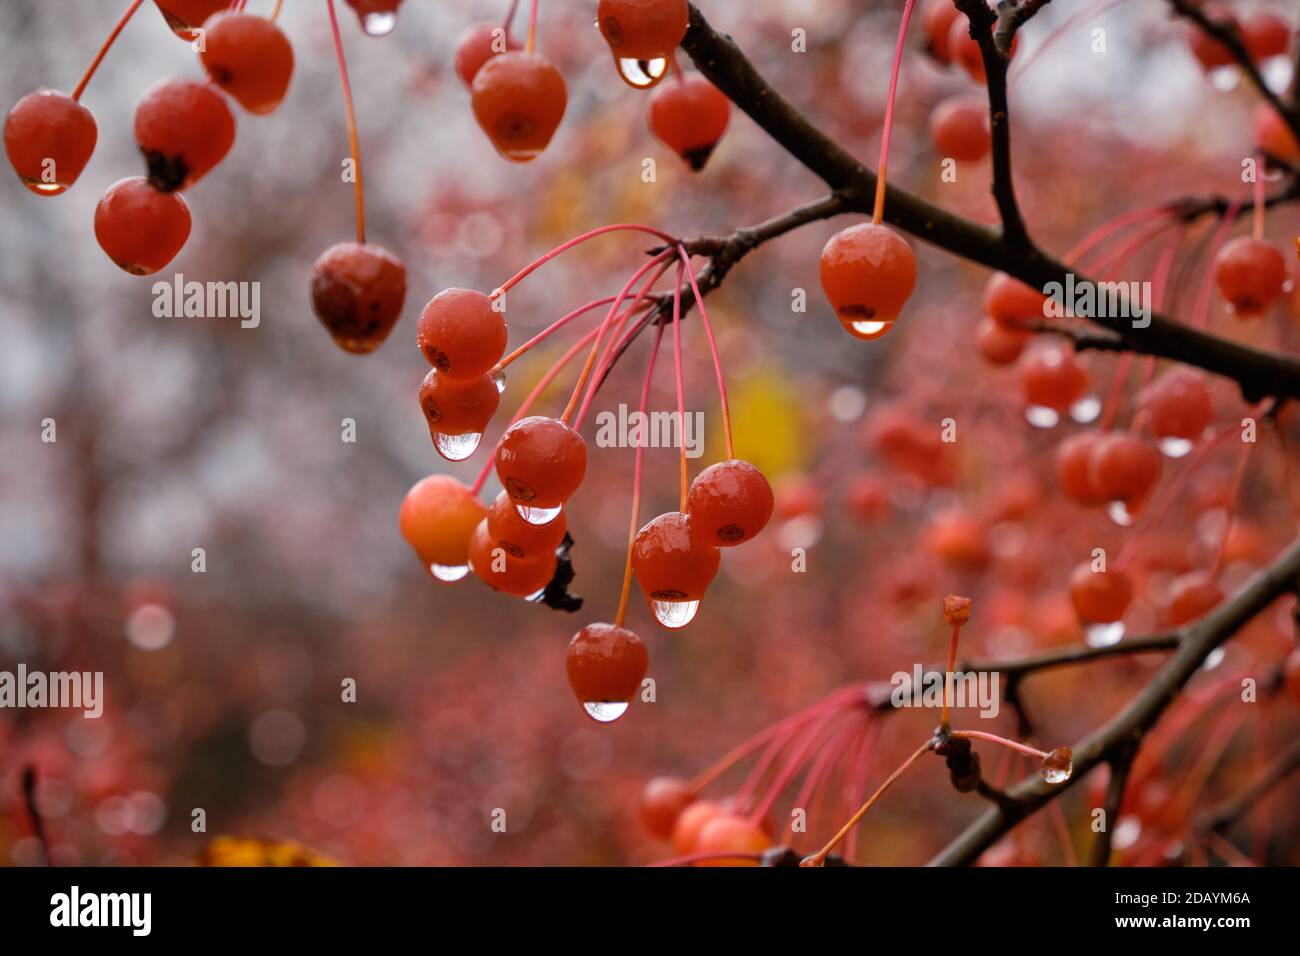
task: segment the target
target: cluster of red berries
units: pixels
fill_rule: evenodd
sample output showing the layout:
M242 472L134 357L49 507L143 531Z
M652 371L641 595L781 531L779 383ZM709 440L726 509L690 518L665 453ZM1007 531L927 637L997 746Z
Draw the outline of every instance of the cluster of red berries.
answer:
M149 89L137 107L134 123L135 140L146 162L148 176L123 179L111 186L97 205L93 224L100 246L119 267L134 275L151 275L168 264L182 248L191 230L190 211L180 193L194 185L226 156L235 138L235 119L220 91L226 92L251 114L271 113L284 98L293 70L293 50L283 32L269 19L232 10L224 0L156 0L176 35L196 43L206 79L170 78ZM97 139L97 123L78 99L100 59L96 60L72 96L44 88L21 99L6 117L4 136L7 155L20 179L37 195L58 195L72 186L90 159ZM118 25L119 31L139 4L134 3Z
M1294 31L1292 26L1287 20L1268 10L1258 10L1244 18L1240 17L1227 6L1219 3L1209 3L1201 11L1211 20L1221 25L1235 29L1252 61L1258 65L1276 56L1285 56L1288 52ZM1185 26L1186 41L1193 55L1207 72L1236 65L1236 59L1229 48L1203 30L1199 24L1189 21Z

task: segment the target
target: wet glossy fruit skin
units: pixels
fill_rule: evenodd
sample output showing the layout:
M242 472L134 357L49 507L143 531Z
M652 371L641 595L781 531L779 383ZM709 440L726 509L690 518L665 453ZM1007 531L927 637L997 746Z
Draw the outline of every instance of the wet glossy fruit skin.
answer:
M169 26L176 35L187 41L193 41L197 35L194 28L203 26L209 17L230 7L228 0L154 0Z
M572 639L566 651L565 664L569 682L579 703L625 702L637 695L648 668L648 655L644 644L636 634L625 628L605 622L585 625Z
M653 135L685 160L693 171L701 171L728 127L731 101L699 73L692 71L673 78L670 82L660 84L648 98L648 124Z
M520 44L498 24L476 23L466 28L457 41L453 56L453 67L466 87L470 88L477 73L488 60L501 53L521 49Z
M675 602L701 600L720 567L720 550L715 547L701 545L692 540L689 516L680 512L669 512L655 518L641 529L634 539L632 561L633 572L647 600Z
M500 393L493 382L486 376L463 382L449 379L435 369L430 371L422 382L419 394L420 405L432 433L449 435L482 434L499 406Z
M1224 597L1223 591L1210 575L1200 570L1182 575L1174 581L1170 587L1166 615L1169 626L1177 627L1202 617L1221 602Z
M1200 438L1213 420L1213 406L1209 391L1201 374L1189 368L1176 368L1167 372L1145 389L1139 398L1139 406L1147 415L1152 432L1159 438L1172 437L1193 440Z
M1044 319L1047 299L1043 294L1026 284L1004 273L999 272L992 275L986 284L983 295L983 303L987 316L1002 327L1015 331L1023 331L1025 326L1040 322Z
M503 356L507 342L507 327L502 313L493 309L493 300L483 293L468 289L452 288L438 293L422 310L417 326L417 342L428 363L449 377L464 380L477 378L490 370Z
M666 841L671 838L678 819L683 811L695 801L696 797L687 782L678 778L660 776L649 780L642 792L641 803L641 816L649 833L658 839Z
M1131 581L1126 574L1113 570L1095 573L1087 562L1077 566L1070 575L1069 586L1071 601L1080 620L1086 623L1109 623L1120 620L1132 600L1133 592Z
M469 564L476 576L495 590L518 597L529 597L543 590L554 577L558 561L554 552L523 558L512 556L491 541L485 518L477 524L469 539Z
M987 540L987 530L985 524L975 516L960 510L954 509L935 515L926 529L925 542L928 549L947 565L958 569L978 570L986 566L991 556Z
M1146 441L1129 433L1113 432L1100 437L1093 447L1089 457L1089 478L1093 487L1107 501L1121 501L1127 503L1139 503L1145 500L1158 481L1161 471L1161 456L1158 450Z
M284 99L293 73L294 55L290 42L278 25L266 18L243 13L226 13L212 18L205 26L207 35L200 59L209 76L247 111L256 115L264 115L274 111Z
M340 347L353 354L367 354L378 348L387 337L400 315L406 292L406 271L402 262L382 247L369 243L344 242L331 247L317 259L311 274L311 298L314 312Z
M760 854L770 846L771 841L761 828L739 816L722 812L705 822L696 841L694 852L702 854L740 853L745 854ZM757 866L760 861L742 858L719 859L698 861L695 865L705 867L726 867Z
M405 496L399 512L399 526L402 535L427 569L434 564L450 568L461 567L467 564L470 537L486 513L486 509L464 484L447 475L432 475L416 483Z
M941 102L930 115L929 128L932 141L939 156L954 159L960 162L978 162L988 155L991 147L991 136L987 106L975 99L964 96L956 96Z
M1020 372L1025 398L1028 404L1064 411L1084 396L1088 385L1088 375L1071 349L1055 344L1026 353L1020 362Z
M94 227L97 240L107 255L123 270L134 275L151 275L168 264L185 244L191 229L191 216L185 201L179 194L158 192L143 176L120 180L111 186L97 205L94 218Z
M182 190L190 187L220 162L230 150L235 138L235 120L225 98L213 83L188 78L174 77L161 81L147 91L136 108L134 127L136 142L148 164L150 181L161 191Z
M585 442L577 432L557 419L532 416L513 424L501 438L496 451L496 470L503 487L516 503L535 508L552 508L562 505L580 486L586 469L587 451Z
M57 195L67 190L77 179L90 159L97 141L97 125L89 109L65 94L54 90L42 88L23 97L8 113L4 127L4 142L9 161L25 186L38 195Z
M516 506L503 489L487 511L487 528L490 540L513 557L535 557L555 550L562 542L567 530L567 520L563 510L547 524L538 525L525 521L519 514Z
M669 57L685 36L689 18L689 10L686 0L600 0L597 6L596 20L598 28L616 57L637 60L648 60Z
M491 58L477 73L471 85L471 103L476 120L501 155L512 162L526 162L535 158L545 149L563 118L567 104L567 88L563 77L551 62L537 52L511 51Z
M989 363L996 366L1008 365L1016 361L1023 352L1031 336L1025 333L1006 328L986 317L979 322L976 329L976 340L981 356Z
M916 279L915 256L907 242L887 226L865 223L849 227L834 235L822 250L820 261L820 272L822 287L841 324L848 325L855 322L876 322L890 324L896 320L915 287Z
M1094 505L1104 503L1106 499L1093 482L1090 467L1091 454L1100 440L1104 437L1104 433L1096 430L1089 430L1072 435L1058 445L1055 460L1058 485L1066 496L1079 504Z
M725 808L717 802L708 800L697 800L682 811L678 817L671 836L672 845L676 854L684 856L695 852L702 829L711 820L725 813Z
M714 464L703 470L691 484L688 495L689 528L695 540L702 545L717 547L735 546L755 537L769 521L774 507L774 496L770 485L756 466L741 460L731 460Z
M1257 316L1281 296L1287 279L1286 263L1280 252L1267 242L1248 236L1240 236L1226 243L1215 258L1215 281L1220 294L1243 317Z

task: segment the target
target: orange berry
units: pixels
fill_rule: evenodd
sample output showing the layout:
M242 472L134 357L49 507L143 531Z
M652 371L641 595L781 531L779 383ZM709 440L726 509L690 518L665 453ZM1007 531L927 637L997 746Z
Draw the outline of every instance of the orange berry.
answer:
M683 856L695 852L702 829L712 819L727 812L719 803L707 800L697 800L681 811L674 826L671 838L673 848L676 853Z
M943 101L931 112L929 127L932 140L939 156L954 159L960 162L978 162L988 155L991 147L991 134L987 107L974 98L958 95Z
M773 492L767 480L755 466L742 460L729 460L712 465L702 471L690 485L687 508L690 530L700 544L721 547L734 546L749 540L759 533L771 517L774 505Z
M1167 372L1141 392L1138 405L1146 413L1153 432L1159 438L1171 437L1192 440L1199 439L1213 419L1212 401L1203 375L1189 368L1180 367Z
M964 13L958 12L951 22L948 37L948 50L951 61L957 64L976 82L985 83L987 79L986 72L979 43L970 34L971 27L969 19ZM1018 46L1019 37L1015 36L1012 41L1011 56L1013 57Z
M771 841L761 828L742 817L722 812L704 823L699 833L694 852L702 854L723 854L727 853L750 854L760 854L771 845ZM727 859L705 860L695 864L699 866L757 866L759 861L739 857Z
M469 88L478 72L487 61L498 54L521 48L503 26L487 23L475 23L466 28L457 41L453 56L453 67L465 86Z
M1104 503L1106 499L1093 482L1090 465L1090 459L1093 451L1104 435L1098 429L1076 433L1060 443L1056 452L1056 475L1062 491L1067 497L1081 504L1089 506Z
M451 380L436 370L430 370L421 384L419 401L437 451L452 462L462 460L472 454L499 404L500 394L494 382L486 375L470 381Z
M1170 586L1169 599L1166 613L1168 624L1174 628L1201 617L1220 603L1224 597L1223 591L1209 574L1199 571L1194 571L1180 576Z
M536 52L510 51L493 57L479 69L471 85L471 103L477 121L502 156L512 162L527 162L537 157L547 146L564 115L567 103L567 92L564 78L550 61Z
M665 841L671 838L678 819L682 812L694 802L696 797L687 782L678 778L661 776L651 779L643 790L641 800L641 814L648 831L656 838Z
M200 27L215 13L229 9L230 5L229 0L154 0L170 28L176 35L189 42L197 38L196 28Z
M448 475L432 475L418 481L406 494L399 511L399 526L402 535L428 571L440 580L455 581L463 577L468 563L469 543L471 535L486 513L484 506L464 484Z
M485 519L478 522L469 538L468 561L470 567L479 578L494 589L513 596L528 598L541 592L553 580L558 562L556 554L552 552L522 558L512 556L492 541Z
M1261 103L1256 107L1254 115L1254 138L1256 146L1262 151L1285 162L1300 163L1300 142L1290 127L1269 103Z
M1126 573L1117 570L1093 571L1089 563L1085 562L1077 566L1070 575L1069 586L1071 601L1080 620L1086 623L1109 623L1121 620L1134 595L1132 585Z
M979 570L988 564L991 556L984 523L971 514L958 510L950 510L934 516L925 532L925 541L928 549L947 565L970 570Z
M1105 501L1119 501L1129 504L1136 504L1146 500L1159 478L1161 471L1161 455L1155 447L1132 433L1113 432L1098 438L1089 456L1089 475L1092 485Z
M626 711L629 702L639 691L648 668L648 655L644 644L634 632L620 626L604 623L593 623L585 626L573 637L566 651L566 670L569 682L578 700L592 719L602 722L612 721Z
M97 127L93 116L87 108L60 91L42 88L21 98L7 115L4 127L4 144L11 164L24 185L37 195L57 195L70 188L88 163L97 141Z
M1072 348L1059 345L1049 345L1028 352L1022 359L1019 367L1026 401L1031 405L1049 408L1058 411L1064 411L1084 396L1088 386L1088 374L1077 358Z
M262 115L275 111L285 97L294 67L293 49L285 34L276 23L264 17L241 13L228 13L214 17L205 27L207 35L200 59L209 77L252 114Z
M1196 22L1188 22L1185 27L1187 43L1192 53L1206 71L1235 64L1236 60L1231 51L1225 46L1206 32ZM1225 22L1240 28L1240 23L1236 16L1221 6L1216 4L1207 6L1205 12L1213 19L1219 22Z
M689 515L679 512L669 512L657 517L640 529L633 543L632 571L657 621L664 626L673 629L687 625L720 567L720 550L716 547L700 544L692 538Z
M949 36L953 22L959 13L951 0L925 0L921 12L922 29L926 39L926 49L937 61L946 64L951 63L951 53L949 43Z
M1287 268L1281 253L1267 242L1248 236L1240 236L1225 244L1216 257L1214 265L1215 283L1221 295L1242 318L1257 317L1283 293L1287 280Z
M567 521L563 511L547 524L537 525L524 520L518 512L515 504L503 489L487 511L487 529L490 540L513 557L535 557L555 550L562 542L567 530Z
M159 82L146 92L136 109L134 127L136 143L147 161L150 181L162 191L182 190L190 187L221 161L233 145L235 134L235 119L224 98L212 83L188 78L174 77Z
M910 245L889 227L865 222L846 228L831 238L821 252L820 273L822 287L840 322L850 334L862 339L875 339L889 331L916 285L916 260Z
M992 275L986 284L983 295L983 304L988 317L1002 327L1015 331L1023 331L1025 326L1042 321L1046 313L1047 298L1042 293L1001 271Z
M1246 18L1240 28L1243 41L1253 61L1257 63L1275 56L1285 55L1288 51L1293 33L1293 27L1287 20L1267 11L1260 11Z
M177 194L159 192L143 176L120 180L111 186L98 203L94 218L94 230L101 248L123 270L134 275L152 275L168 264L185 244L191 229L191 216L185 200Z
M688 26L689 10L686 0L599 0L597 8L597 26L608 44L618 67L619 76L629 85L641 89L652 87L666 75L668 61L684 37Z
M976 329L977 346L982 357L992 365L1007 365L1019 358L1031 337L1029 334L1005 327L986 317L979 322Z
M343 242L330 247L315 262L311 277L311 297L314 312L340 348L354 354L369 354L383 343L400 315L406 293L406 270L401 260L378 245Z
M729 99L699 73L694 71L677 76L675 80L658 87L650 96L648 106L648 124L653 135L685 160L693 171L702 170L728 125L731 105Z
M585 440L562 420L532 415L515 423L501 437L495 453L496 470L503 487L516 504L539 510L558 509L580 486L586 469L587 453Z
M438 293L422 310L417 327L417 342L427 361L439 371L451 378L466 380L474 379L491 370L504 354L508 333L502 313L493 308L493 300L482 293L472 290L452 288Z

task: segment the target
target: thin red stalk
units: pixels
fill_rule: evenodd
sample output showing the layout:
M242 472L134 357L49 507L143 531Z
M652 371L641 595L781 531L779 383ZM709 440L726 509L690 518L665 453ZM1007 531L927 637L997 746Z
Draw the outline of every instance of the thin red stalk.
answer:
M537 30L539 7L539 0L532 0L531 4L526 45L526 52L533 53L536 47Z
M1108 0L1103 2L1084 7L1067 19L1027 55L1014 61L1009 69L1008 86L1024 73L1037 58L1066 34L1068 30L1080 22L1093 19L1126 1L1124 0Z
M676 243L676 239L658 230L638 224L618 223L595 228L569 240L556 247L526 266L507 280L490 295L494 299L507 292L524 278L557 256L590 239L615 231L633 231L645 233L670 243Z
M1044 759L1050 755L1033 747L998 735L980 731L954 731L950 735L955 738L979 740L1000 745L1022 754L1040 759Z
M639 507L642 483L645 445L639 443L636 448L631 510L627 554L619 603L614 623L617 627L623 625L628 605L632 578L632 552L639 525ZM663 325L657 328L650 353L640 399L640 409L642 416L646 414L655 363L663 334Z
M679 258L685 264L686 272L705 331L715 371L722 417L727 461L735 458L728 399L722 367L714 333L707 311L704 298L699 289L689 255L684 245L678 244Z
M556 321L502 359L496 365L497 370L503 369L525 354L532 348L569 323L589 311L613 302L613 295L594 300L570 312Z
M682 352L680 326L681 312L681 291L684 269L679 259L673 296L673 312L672 319L677 407L680 481L680 511L686 512L689 486L685 442L685 409L684 382L682 368Z
M353 99L341 37L335 9L334 0L326 0L344 101L351 154L353 160L355 177L354 186L356 213L356 236L358 244L364 244L366 240L363 176L358 133Z
M1072 836L1058 799L1050 802L1052 820L1058 837L1061 844L1066 865L1070 867L1078 867L1078 859Z
M1254 444L1249 442L1243 442L1234 471L1230 489L1223 529L1215 561L1210 573L1212 577L1216 577L1222 566L1227 544L1235 522L1241 486Z
M889 148L892 129L895 97L904 49L905 36L914 4L913 0L906 0L902 15L891 72L882 130L882 142L872 223L879 225L883 221Z
M750 822L757 826L766 816L775 802L804 765L805 760L814 744L825 741L824 733L838 715L829 714L807 729L784 759L780 768L749 816Z
M697 853L648 864L647 867L652 868L687 865L699 862L706 862L726 860L745 860L757 863L762 861L762 855L757 853L728 852L724 853L707 852L703 853Z
M79 100L91 79L112 45L136 11L142 5L143 0L133 0L108 35L77 85L69 96L74 102Z
M1240 200L1235 199L1230 202L1214 235L1208 253L1209 266L1205 271L1195 304L1191 323L1194 328L1203 329L1208 321L1208 312L1214 281L1214 273L1213 264L1235 221L1241 206Z
M866 772L879 732L877 723L869 722L863 736L847 782L851 805L860 804L866 797ZM846 836L844 856L850 862L856 859L858 837L859 831L855 828Z

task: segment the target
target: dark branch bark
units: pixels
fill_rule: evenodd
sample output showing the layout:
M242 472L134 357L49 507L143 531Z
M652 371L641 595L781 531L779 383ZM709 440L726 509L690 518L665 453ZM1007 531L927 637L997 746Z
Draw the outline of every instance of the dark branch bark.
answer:
M1089 851L1088 866L1103 867L1108 864L1112 845L1114 828L1118 820L1136 748L1129 748L1115 756L1110 762L1110 773L1103 805L1103 829L1096 834Z

